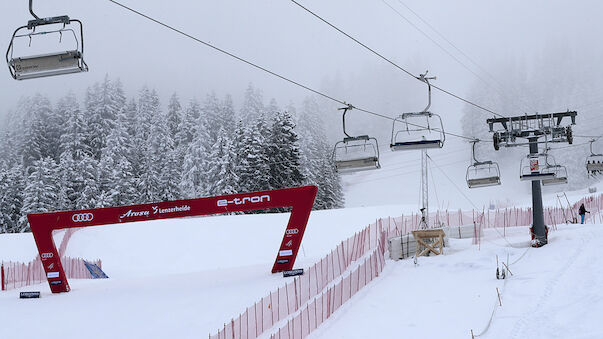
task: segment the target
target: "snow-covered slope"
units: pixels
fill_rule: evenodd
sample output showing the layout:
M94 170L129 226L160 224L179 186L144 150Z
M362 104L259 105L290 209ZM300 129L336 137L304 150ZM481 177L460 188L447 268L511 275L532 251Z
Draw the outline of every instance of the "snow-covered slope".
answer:
M0 293L0 338L80 338L84 332L88 338L126 337L131 338L195 338L212 333L261 297L289 280L269 273L288 218L288 214L270 214L179 219L81 229L73 235L66 254L72 257L101 258L109 280L71 280L72 292L53 296L46 283ZM496 301L496 286L503 292L503 307L497 310L487 336L494 338L521 337L539 338L566 337L574 333L560 329L564 324L587 337L602 337L601 328L595 320L602 310L603 300L594 287L603 279L599 266L591 263L599 257L603 225L561 226L551 236L551 243L542 249L528 250L527 228L518 228L506 241L497 233L488 233L479 250L467 240L452 241L444 256L422 258L416 268L411 261L387 262L383 275L370 284L334 315L314 336L322 338L398 338L404 333L409 337L430 337L467 338L471 329L477 334L485 328ZM416 152L405 154L386 152L382 158L383 169L344 177L347 202L348 209L312 212L296 267L306 267L324 256L342 240L379 218L416 212L419 202L419 161ZM432 172L436 190L430 191L432 208L481 208L489 203L529 206L528 184L520 182L512 172L503 186L469 191L463 180L468 156L465 144L429 153L446 175L436 169ZM29 261L37 255L33 239L30 234L0 235L0 260ZM515 275L505 283L494 279L495 255L505 258L508 252L511 262L521 259L510 267ZM22 290L41 290L42 298L38 300L20 300L17 293ZM567 193L572 202L585 195L585 190ZM545 195L545 204L556 205L555 193Z
M550 244L540 249L529 248L527 227L517 227L504 242L494 230L488 230L480 249L468 240L451 240L451 245L444 256L419 258L417 266L410 260L388 262L381 276L369 284L314 333L312 338L471 338L471 332L483 338L603 338L603 326L600 321L603 310L603 295L599 287L603 282L603 267L597 263L603 254L600 244L603 239L603 225L560 225L556 231L550 233ZM495 279L496 258L506 261L507 255L513 275L504 281ZM497 295L497 287L501 294L501 307Z
M70 280L72 292L56 295L51 294L47 283L0 293L0 338L29 338L54 337L79 338L83 332L90 338L167 338L196 338L209 335L261 297L292 279L270 273L288 218L288 214L225 216L144 222L82 229L72 236L66 255L73 257L101 258L109 280ZM401 206L387 206L312 212L295 267L306 267L323 257L342 240L352 235L379 217L400 214ZM0 259L5 260L32 260L36 254L35 244L30 234L0 236ZM18 292L25 290L42 290L42 298L38 300L18 300ZM35 323L41 326L28 326Z

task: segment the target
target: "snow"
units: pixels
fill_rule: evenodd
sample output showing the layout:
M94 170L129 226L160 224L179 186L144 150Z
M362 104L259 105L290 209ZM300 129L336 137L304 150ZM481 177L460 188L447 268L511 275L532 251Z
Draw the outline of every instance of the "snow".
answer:
M346 304L315 332L309 337L314 338L470 338L471 329L477 335L486 329L493 310L496 309L491 326L481 337L488 338L603 338L603 328L600 324L600 316L603 311L603 296L597 288L603 281L603 268L591 263L603 254L600 243L603 237L602 225L560 225L557 230L550 233L550 244L540 249L529 248L527 227L518 227L507 238L508 244L492 230L488 230L480 250L469 239L459 240L451 239L443 257L421 257L415 267L412 260L388 262L382 274ZM503 261L509 256L509 267L514 275L505 280L495 279L496 255ZM502 307L498 306L497 287L501 293Z
M74 233L65 255L90 259L101 258L109 280L70 280L72 292L52 295L46 283L0 293L0 338L81 338L84 332L87 338L125 337L130 338L198 338L214 332L264 295L290 280L270 272L289 214L268 214L176 219L88 228ZM493 230L487 230L480 246L472 245L471 240L451 240L443 256L419 258L416 267L412 260L392 261L388 259L383 273L344 305L310 337L315 338L418 338L422 337L469 338L471 329L477 335L486 328L494 309L494 317L484 338L603 338L603 327L599 321L603 308L603 295L596 287L603 283L603 268L592 263L602 256L603 225L561 225L550 233L550 244L540 249L529 248L527 227L506 228L506 240ZM417 210L418 202L410 199L419 195L412 175L404 175L401 180L383 180L346 185L347 203L358 207L312 212L296 267L307 267L325 255L339 243L378 218L411 213ZM31 234L2 234L0 238L0 259L27 262L37 254ZM448 187L439 191L439 198L451 209L471 206L449 182ZM495 280L496 256L505 261L508 255L512 275L506 280ZM496 199L529 206L529 194L516 194L506 188ZM489 202L493 191L467 191L468 197L481 207ZM18 291L41 290L42 298L35 300L19 300ZM586 195L586 190L567 193L571 203ZM557 205L555 192L544 195L545 205ZM366 172L347 177L345 181L377 175ZM502 307L497 307L496 287L502 294ZM456 165L448 175L464 170ZM58 245L63 234L54 234ZM455 184L465 191L462 181Z
M106 280L85 280L69 279L72 292L53 295L46 283L0 293L0 332L3 338L28 338L51 337L78 338L85 332L88 338L126 337L131 338L199 337L212 333L255 301L289 281L278 274L270 274L289 214L268 214L264 215L240 215L153 221L82 229L73 234L66 252L67 257L102 258L104 270L110 278ZM295 267L307 267L324 256L342 240L360 230L377 218L399 213L399 205L312 212ZM31 234L0 235L1 260L32 260L37 253ZM18 300L18 291L40 290L43 298L37 300ZM32 323L45 324L61 324L56 326L27 326ZM90 331L101 319L100 330Z

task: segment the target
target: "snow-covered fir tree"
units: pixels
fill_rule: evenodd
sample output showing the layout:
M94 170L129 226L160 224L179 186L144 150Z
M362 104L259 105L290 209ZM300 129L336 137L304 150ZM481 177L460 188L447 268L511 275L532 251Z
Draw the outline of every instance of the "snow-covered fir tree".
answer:
M182 119L182 109L180 101L177 93L173 93L173 94L170 98L167 110L167 127L170 137L174 142L174 147L178 147L178 141L177 136Z
M136 164L137 166L137 190L139 199L139 203L146 203L160 200L160 189L159 185L160 169L156 167L156 150L161 142L160 140L163 136L163 132L158 131L158 127L153 123L160 119L160 104L158 95L155 90L150 90L145 86L140 93L138 108L137 125L135 137L135 152L138 157Z
M118 116L115 126L108 135L105 147L103 148L101 158L99 163L100 179L99 187L101 195L97 204L99 207L118 206L130 204L135 201L136 193L136 181L133 172L133 168L128 156L131 151L131 137L127 131L125 122L127 118L125 109L122 109Z
M300 186L304 183L305 179L301 171L300 156L297 133L294 131L295 126L290 115L286 112L276 113L273 120L270 138L267 138L268 144L268 157L270 164L270 188L274 189Z
M0 170L0 224L2 229L0 232L16 233L21 231L25 225L21 223L20 219L22 212L24 185L23 175L24 171L21 165L17 164L10 168L6 167Z
M71 92L68 95L60 99L57 104L56 111L61 123L61 134L59 138L59 149L60 153L69 152L73 158L78 159L85 154L91 155L92 153L86 141L87 132L86 121L83 114L80 109L75 93Z
M232 96L227 94L221 102L220 105L220 111L217 117L218 119L218 125L215 127L219 129L221 128L225 130L226 134L232 138L235 128L236 115L234 106Z
M251 124L253 121L257 120L264 111L264 107L262 95L260 90L255 88L250 82L245 92L244 100L240 112L240 119L245 123Z
M196 198L208 195L208 179L206 175L211 144L209 142L211 138L208 130L207 119L206 115L201 114L200 107L195 100L190 105L182 125L183 127L180 136L181 147L179 152L183 155L182 174L180 188L182 195L187 198ZM190 141L186 142L188 138L188 133L192 133ZM196 117L195 121L189 121Z
M212 147L209 156L209 164L207 173L208 181L208 193L211 195L220 195L233 194L238 192L239 178L237 172L237 151L234 146L234 142L229 137L227 131L220 129L218 133L218 137L216 142Z
M15 109L3 115L5 119L0 127L0 232L19 232L27 230L26 214L55 210L72 210L245 192L313 184L320 186L315 208L329 208L342 206L339 178L333 168L321 123L314 118L298 118L296 127L292 118L296 110L292 103L284 113L273 98L265 107L260 90L249 84L238 116L231 96L227 94L220 101L214 93L207 95L202 105L192 98L184 109L176 92L172 94L164 114L156 91L143 86L136 98L127 98L119 80L112 80L107 76L104 80L89 87L81 101L71 91L59 99L54 107L46 97L40 94L20 99ZM305 102L301 112L318 112L316 105Z
M318 191L315 203L315 208L320 209L325 209L343 207L343 198L339 174L335 171L335 166L332 160L332 150L330 146L327 142L327 138L324 129L324 124L321 118L321 110L319 105L313 97L306 97L303 102L301 109L298 115L297 124L300 141L300 156L302 167L302 173L306 179L306 184L315 185L318 187Z
M107 75L102 83L97 83L87 89L85 102L88 132L87 143L95 159L100 159L102 149L105 145L107 136L113 127L117 116L118 112L122 110L126 104L126 100L120 81L111 81Z
M241 125L242 130L235 132L243 134L238 143L238 147L240 159L238 166L238 171L241 182L240 186L241 190L250 192L255 191L267 190L271 188L270 171L271 165L268 152L269 150L268 139L270 135L270 126L262 114L249 126Z
M58 205L57 193L58 189L57 176L57 164L50 156L34 161L31 167L32 169L28 177L23 194L23 205L21 209L21 216L20 223L22 227L19 232L29 231L29 226L26 218L27 214L49 212L54 211L58 209Z
M49 136L54 132L54 128L47 129L45 125L49 124L52 109L49 99L37 93L29 102L26 108L28 112L24 119L24 123L25 127L22 147L20 151L24 168L29 171L34 162L44 157L54 157L54 145L52 145L52 138Z

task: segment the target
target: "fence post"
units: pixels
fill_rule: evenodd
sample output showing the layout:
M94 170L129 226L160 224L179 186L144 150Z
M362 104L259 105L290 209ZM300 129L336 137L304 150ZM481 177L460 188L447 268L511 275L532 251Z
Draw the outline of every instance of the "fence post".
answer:
M5 275L3 262L0 266L0 276L1 276L0 280L1 290L5 291Z

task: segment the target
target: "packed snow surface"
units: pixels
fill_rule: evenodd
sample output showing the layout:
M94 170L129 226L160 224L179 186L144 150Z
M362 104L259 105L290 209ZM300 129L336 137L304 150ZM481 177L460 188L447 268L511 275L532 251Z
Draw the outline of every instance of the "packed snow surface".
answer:
M46 283L0 293L0 338L200 338L212 333L264 296L292 279L270 273L289 215L285 214L267 214L175 219L87 228L74 233L66 252L68 256L102 260L103 268L110 278L101 280L70 280L72 292L52 295ZM529 248L527 227L508 228L504 231L487 230L479 246L469 239L451 240L443 256L419 258L416 266L412 260L393 261L388 259L383 274L365 287L312 334L312 338L470 338L471 331L486 338L602 338L603 330L600 320L603 313L603 295L598 287L603 285L603 266L597 263L602 256L603 225L560 225L550 233L550 244L539 249ZM368 172L345 177L349 208L312 212L295 267L308 267L330 252L340 242L379 218L417 212L418 202L408 198L419 194L414 180L383 181ZM486 206L490 203L529 206L529 195L511 191L506 195L489 188L472 194L461 181L439 185L436 206L453 209ZM0 238L0 260L29 262L38 254L31 234L2 234ZM504 281L495 279L497 255L500 261L508 261L513 275ZM19 291L42 291L41 299L23 300L18 298ZM571 203L588 194L582 190L568 193ZM545 205L557 206L556 194L544 195ZM456 178L462 170L452 169L446 174ZM497 287L501 294L502 307L498 305ZM58 245L62 236L58 233L55 238Z
M286 282L281 275L271 275L269 271L288 215L229 216L161 221L85 229L75 233L67 252L69 256L101 257L110 280L70 280L72 292L52 295L46 283L0 293L0 326L3 338L80 337L84 332L88 338L124 337L131 338L196 338L212 332L264 295ZM496 230L487 230L480 246L473 245L471 239L451 240L442 257L420 257L416 266L412 260L394 261L388 260L383 274L356 295L313 334L312 338L366 338L431 337L468 338L472 329L477 334L485 330L494 309L493 322L483 337L500 338L568 338L578 333L584 338L603 338L603 328L599 321L603 308L603 297L596 286L603 284L603 268L595 263L602 257L603 225L560 225L550 233L550 244L540 249L529 248L527 227L507 228L505 239ZM363 215L393 213L391 208L357 208L313 213L297 267L307 266L324 255L342 239L374 220ZM508 261L513 275L506 280L495 279L496 255L502 261ZM42 290L42 299L20 300L17 293L23 290ZM501 293L502 307L498 306L497 287Z
M549 235L549 244L539 249L529 247L527 226L506 230L507 238L502 238L495 230L487 230L480 247L473 245L471 239L450 239L450 247L445 249L445 255L434 257L420 257L416 266L411 259L395 262L388 261L383 273L355 296L309 337L314 338L471 338L471 330L483 338L603 338L603 328L600 321L603 313L603 295L598 287L603 283L603 268L597 264L603 254L600 243L603 239L603 225L561 225ZM496 280L496 256L501 261L509 262L511 273L506 280ZM501 307L497 293L497 287L501 294ZM488 328L493 310L494 315Z

